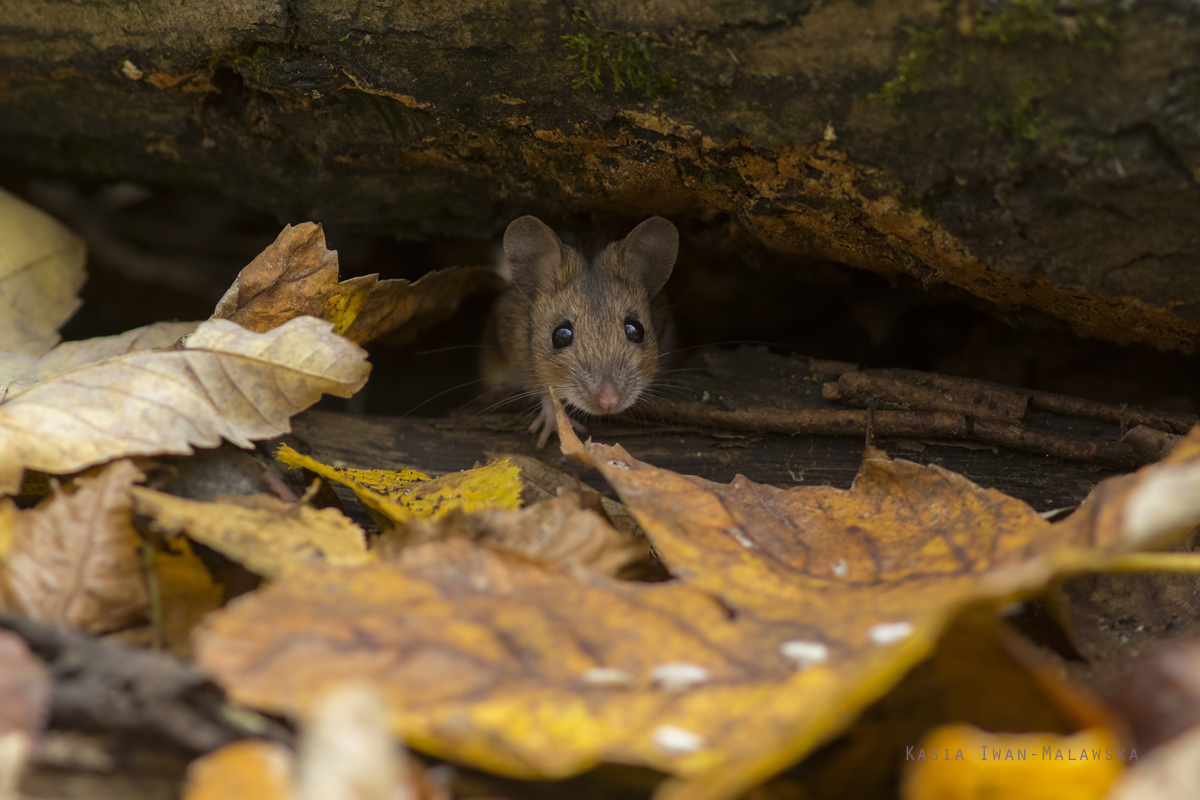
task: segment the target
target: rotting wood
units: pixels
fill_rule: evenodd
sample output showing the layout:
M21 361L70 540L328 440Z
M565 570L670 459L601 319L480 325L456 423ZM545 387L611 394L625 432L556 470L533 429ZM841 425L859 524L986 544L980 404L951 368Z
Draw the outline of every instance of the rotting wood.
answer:
M1200 421L1195 415L1188 414L1153 412L1057 394L1008 387L986 381L901 369L847 370L836 381L823 387L823 398L863 407L871 400L879 401L883 407L915 410L961 412L982 419L1020 421L1032 410L1117 424L1126 427L1144 425L1169 433L1183 434Z
M1200 204L1200 154L1193 86L1200 34L1194 11L1149 3L1064 5L1045 2L961 6L917 0L648 4L626 0L575 7L547 0L441 3L435 12L402 2L346 6L326 0L261 0L212 9L156 0L131 5L7 0L9 24L0 38L0 155L23 173L211 187L284 216L417 238L488 238L519 213L535 213L575 227L620 226L654 213L674 216L698 249L740 268L757 252L782 254L800 271L811 261L844 264L968 293L1013 318L1028 312L1061 320L1083 335L1192 353L1200 336L1200 252L1193 231Z
M1129 424L1140 424L1174 434L1187 431L1200 420L1192 415L1151 412L1060 395L1008 387L985 381L907 370L860 370L853 364L810 359L800 356L781 357L744 348L734 352L702 350L689 361L702 371L690 371L679 383L708 402L660 400L648 405L646 413L662 421L793 435L872 436L925 439L962 439L1065 460L1098 464L1117 469L1132 469L1150 460L1147 449L1124 440ZM843 404L868 408L849 412ZM836 374L836 382L826 379Z

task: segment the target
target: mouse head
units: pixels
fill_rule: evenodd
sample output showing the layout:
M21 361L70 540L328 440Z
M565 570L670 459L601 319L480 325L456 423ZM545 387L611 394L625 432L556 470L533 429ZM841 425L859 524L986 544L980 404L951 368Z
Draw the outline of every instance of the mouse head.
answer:
M671 275L678 249L678 234L672 222L655 216L639 224L623 241L611 244L589 259L563 243L557 235L537 218L528 215L511 223L504 236L504 248L516 287L531 303L528 347L539 384L554 387L559 396L591 415L617 413L631 406L650 384L658 365L658 338L651 319L651 301Z

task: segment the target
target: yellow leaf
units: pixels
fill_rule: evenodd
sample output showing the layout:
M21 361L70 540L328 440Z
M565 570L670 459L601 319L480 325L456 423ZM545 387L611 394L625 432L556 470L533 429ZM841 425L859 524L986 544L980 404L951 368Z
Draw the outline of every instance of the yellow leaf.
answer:
M7 191L0 190L0 294L0 352L30 356L41 356L59 341L58 329L77 309L80 302L77 295L85 280L85 247L83 241L51 216L25 203Z
M590 573L573 573L518 555L456 539L405 548L400 563L370 565L349 570L299 569L207 619L195 636L197 663L216 677L238 703L303 717L326 689L343 681L367 681L388 699L397 731L415 748L514 777L560 777L580 771L603 759L691 774L721 761L723 749L756 717L773 717L792 668L761 623L730 620L726 607L710 594L673 583L645 584L617 581ZM806 687L820 697L839 680L831 670L815 669Z
M140 540L132 525L132 506L128 492L134 482L144 477L129 461L120 461L106 468L95 478L79 478L77 491L69 495L59 492L47 505L17 514L13 545L0 567L0 597L7 609L37 620L69 625L90 632L113 631L145 615L147 608L146 586L138 551Z
M471 512L487 509L517 509L521 501L520 470L505 459L484 466L431 479L421 473L407 470L399 473L374 470L361 470L325 465L282 444L276 452L276 458L290 467L303 467L325 478L350 487L381 528L413 518L438 518L455 509Z
M295 759L291 750L282 744L268 741L244 740L229 744L194 761L188 768L183 800L293 800L295 796Z
M172 543L173 551L156 551L153 561L160 607L163 640L169 650L178 657L190 657L191 649L190 639L192 631L206 614L221 607L224 601L224 591L213 579L211 574L183 538ZM144 491L135 486L134 491Z
M180 350L133 353L95 363L48 378L0 406L0 494L18 491L23 468L63 474L127 455L190 454L194 447L214 447L224 438L241 447L249 447L252 440L274 437L290 430L289 417L315 402L323 392L348 397L364 384L370 368L361 349L331 331L329 322L303 316L265 334L254 334L224 319L203 323Z
M933 730L918 745L907 750L902 792L903 800L941 800L948 797L957 800L1100 800L1123 769L1131 749L1122 746L1106 728L1090 728L1068 737L1044 733L1014 734L989 733L968 725L948 725Z
M36 383L49 377L97 361L129 353L168 347L175 343L180 337L193 331L199 323L165 322L133 329L122 334L62 343L55 347L39 359L30 360L18 374L13 374L7 380L4 374L0 374L0 401L10 399Z
M315 509L305 504L293 505L265 495L242 498L225 498L225 502L205 502L181 498L139 487L131 491L137 513L151 518L154 529L172 535L181 533L214 549L259 575L273 579L290 567L299 564L326 563L336 566L353 566L369 561L363 530L335 509Z
M509 775L554 777L572 774L603 760L649 766L678 776L660 787L660 798L731 798L773 775L837 734L929 654L948 622L968 603L999 601L1036 588L1063 570L1108 565L1128 543L1126 507L1150 485L1159 499L1185 488L1200 452L1100 486L1078 521L1050 525L1023 503L944 470L894 459L870 448L851 490L801 486L785 491L738 478L728 485L683 476L637 461L621 448L580 443L561 419L563 445L596 467L629 508L676 580L660 584L623 583L578 570L569 571L458 539L407 547L396 561L348 570L304 569L212 616L197 634L197 659L240 701L272 711L301 715L319 692L337 681L365 679L384 693L395 716L393 723L409 742L434 754ZM1187 521L1187 505L1144 529L1165 532Z
M19 510L15 503L9 498L0 498L0 560L6 558L12 548L16 536L17 520Z

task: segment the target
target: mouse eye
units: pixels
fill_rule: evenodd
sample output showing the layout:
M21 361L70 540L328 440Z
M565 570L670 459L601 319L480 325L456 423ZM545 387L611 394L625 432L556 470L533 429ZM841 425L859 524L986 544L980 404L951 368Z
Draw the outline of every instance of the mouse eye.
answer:
M573 340L573 326L570 322L565 322L556 327L552 334L552 341L554 349L562 349L572 344Z
M638 344L642 343L644 339L644 329L641 323L632 318L627 318L624 323L624 329L627 340L633 343Z

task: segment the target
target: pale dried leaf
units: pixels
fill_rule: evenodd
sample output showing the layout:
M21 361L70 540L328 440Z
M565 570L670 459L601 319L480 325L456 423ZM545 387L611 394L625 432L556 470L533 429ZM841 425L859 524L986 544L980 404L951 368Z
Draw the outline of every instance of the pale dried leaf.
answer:
M368 684L349 683L334 687L317 699L309 716L304 722L299 748L299 774L297 800L412 800L417 796L411 786L406 756L398 747L389 726L386 698Z
M11 399L46 378L101 360L130 353L169 347L183 336L192 332L199 323L191 322L163 322L134 329L117 335L61 343L40 358L26 360L24 370L6 380L6 364L17 366L19 357L0 358L0 401Z
M138 554L140 540L132 525L132 504L128 489L144 476L131 462L120 461L104 469L97 477L78 479L78 489L71 495L60 492L48 504L17 514L14 544L0 568L0 592L5 608L36 620L68 625L90 632L114 631L146 614L148 599L141 561Z
M29 205L10 193L0 189L0 293L0 351L29 356L41 356L59 341L58 328L70 318L80 304L77 294L85 280L85 246L82 240L49 215Z
M223 438L240 447L290 431L289 417L315 403L324 392L348 398L365 383L370 368L364 351L332 331L330 322L302 316L268 332L258 335L225 320L203 322L179 350L135 353L98 362L49 378L0 406L0 493L18 491L23 468L61 474L128 455L189 454L194 447L215 447Z
M224 498L225 502L204 502L186 499L139 487L132 490L137 513L151 518L153 528L172 535L181 533L214 549L263 577L276 578L289 567L299 564L327 563L336 566L359 565L371 560L366 548L365 535L361 528L335 509L316 509L306 504L290 504L264 494L245 498Z
M1197 767L1200 762L1200 726L1196 726L1145 755L1141 755L1131 768L1125 771L1105 796L1106 800L1161 800L1165 798L1200 798L1200 771Z

